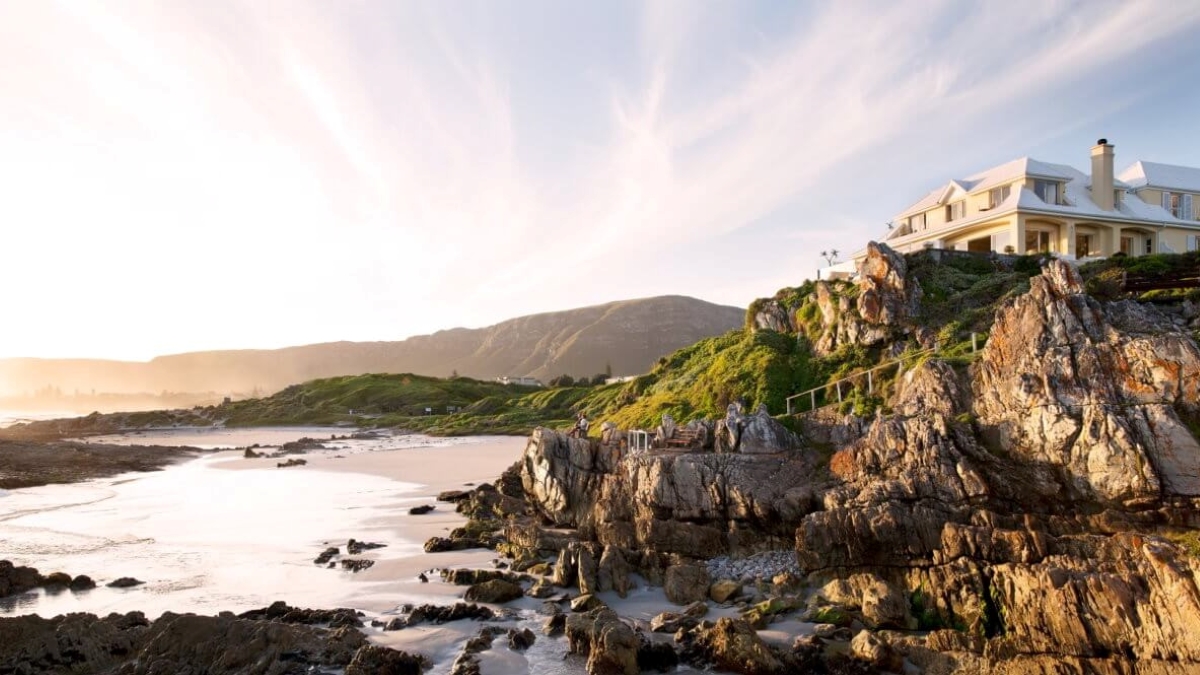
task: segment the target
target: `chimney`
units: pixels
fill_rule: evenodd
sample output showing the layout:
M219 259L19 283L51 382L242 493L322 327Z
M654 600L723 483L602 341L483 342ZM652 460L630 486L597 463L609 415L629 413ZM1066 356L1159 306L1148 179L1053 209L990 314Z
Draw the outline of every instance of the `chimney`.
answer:
M1093 202L1103 210L1110 211L1114 209L1114 156L1113 145L1109 144L1105 138L1101 138L1091 150L1091 197Z

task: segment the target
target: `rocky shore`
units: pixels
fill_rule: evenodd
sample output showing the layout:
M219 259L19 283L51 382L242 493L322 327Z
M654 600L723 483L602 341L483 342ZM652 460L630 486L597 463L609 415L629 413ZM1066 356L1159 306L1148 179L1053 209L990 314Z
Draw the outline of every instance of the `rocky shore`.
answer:
M0 489L12 489L51 484L70 483L128 472L158 470L172 463L195 457L204 452L198 449L167 446L118 445L63 441L15 440L0 440Z
M999 304L983 347L968 357L944 355L921 319L923 288L907 276L904 258L873 244L855 286L819 283L800 309L766 303L752 321L759 329L794 334L820 355L854 348L882 355L920 354L871 387L878 406L857 416L849 404L781 418L732 403L721 420L662 421L653 448L633 452L624 431L606 424L599 438L576 438L545 427L533 431L518 462L493 482L439 495L469 521L426 542L427 553L486 547L497 552L492 569L447 569L420 579L462 588L458 604L407 606L372 628L389 636L430 624L468 625L449 671L454 675L482 672L480 655L503 644L518 652L541 640L561 640L590 675L670 672L679 666L755 675L814 673L1121 675L1200 674L1200 348L1191 332L1150 304L1092 299L1072 266L1053 260L1021 290ZM304 611L279 604L239 616L195 617L169 614L152 623L136 615L0 619L2 673L79 672L80 655L108 672L195 672L179 655L186 650L217 665L204 672L419 672L422 658L367 645L354 610ZM666 598L649 617L627 605L650 586ZM510 621L535 610L541 618L541 636ZM265 645L260 670L249 669L249 645ZM228 658L216 652L214 634L230 649ZM324 565L341 551L326 549Z
M602 439L576 439L544 428L534 431L521 461L491 489L474 491L458 508L476 516L475 535L497 528L513 569L548 573L527 591L567 589L573 611L565 623L571 650L587 658L589 673L638 672L644 636L594 601L596 592L624 593L640 579L664 588L668 600L687 607L655 619L672 634L669 647L684 661L742 673L780 673L853 667L834 655L850 655L856 666L887 672L972 673L1200 673L1200 563L1195 546L1200 525L1200 448L1195 433L1200 405L1200 351L1193 336L1152 306L1130 301L1101 303L1085 294L1078 273L1066 263L1051 260L1027 290L1000 305L986 346L968 365L926 356L903 369L882 408L868 418L822 410L800 416L796 435L762 410L748 414L732 406L725 420L690 422L692 447L630 453L619 430L607 429ZM886 351L922 336L917 320L921 289L905 279L904 260L883 247L873 247L855 294L839 296L823 285L815 293L823 321L807 336L818 349L832 350L847 342ZM764 641L758 631L789 622L802 624L807 632L786 648ZM705 622L701 601L736 610L738 615Z

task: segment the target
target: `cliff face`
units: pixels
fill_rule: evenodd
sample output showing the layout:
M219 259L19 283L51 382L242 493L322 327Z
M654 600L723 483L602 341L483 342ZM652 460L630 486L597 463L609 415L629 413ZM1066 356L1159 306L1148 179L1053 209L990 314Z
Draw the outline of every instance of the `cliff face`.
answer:
M545 518L603 544L642 551L641 568L647 574L680 561L789 545L811 591L823 599L860 610L868 627L923 628L922 632L881 634L893 650L926 672L1065 673L1195 673L1200 665L1200 560L1170 538L1200 526L1200 446L1189 426L1200 406L1200 352L1195 341L1155 308L1130 301L1102 304L1084 294L1079 274L1068 264L1051 260L1023 293L999 305L986 345L969 366L931 358L908 368L893 385L886 412L867 419L813 413L800 422L806 439L768 452L655 451L630 457L617 445L566 439L546 430L532 436L523 459L523 481L531 502ZM758 326L806 330L817 351L851 342L893 353L920 337L920 285L906 278L902 259L883 247L872 247L855 300L816 289L821 319L806 326L778 306L764 306L754 318ZM787 438L774 420L764 414L756 423L770 438ZM880 615L881 597L894 609Z

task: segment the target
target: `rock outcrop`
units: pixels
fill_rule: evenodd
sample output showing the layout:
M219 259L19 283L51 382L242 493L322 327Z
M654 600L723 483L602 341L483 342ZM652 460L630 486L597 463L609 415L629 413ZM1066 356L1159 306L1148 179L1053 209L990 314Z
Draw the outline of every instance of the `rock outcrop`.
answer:
M692 627L683 656L718 666L732 653L736 672L784 673L801 659L821 658L820 639L842 640L860 667L947 673L1200 673L1200 557L1174 541L1200 529L1200 349L1181 323L1151 306L1127 301L1102 303L1085 294L1078 272L1067 263L1051 260L1024 292L999 303L986 344L969 365L933 356L909 363L885 391L884 407L874 417L837 420L820 411L798 422L814 431L799 440L763 410L746 416L735 405L713 425L713 451L625 453L622 446L537 430L529 440L520 467L526 500L543 522L574 530L581 543L559 545L554 583L590 587L583 558L614 549L652 583L667 585L676 603L709 597L711 578L694 572L698 560L791 547L801 574L784 580L789 592L808 593L806 619L825 627L789 654L762 647L753 632L781 613L803 610L803 596L772 596L741 622ZM918 324L923 290L906 272L905 260L883 246L871 245L855 294L834 294L832 285L818 284L806 325L780 307L764 305L753 319L759 328L804 330L819 355L853 343L886 355L933 346L931 334ZM573 620L578 651L593 650L603 614ZM655 625L688 626L672 614ZM523 533L526 543L554 541ZM625 655L634 642L621 639Z
M33 615L0 619L0 672L29 674L48 673L116 672L132 674L178 673L183 675L251 673L276 674L346 668L346 673L419 673L421 659L394 650L368 645L364 634L353 627L323 628L296 622L243 618L166 614L152 623L139 612L122 615L112 614L104 618L78 613L47 619Z

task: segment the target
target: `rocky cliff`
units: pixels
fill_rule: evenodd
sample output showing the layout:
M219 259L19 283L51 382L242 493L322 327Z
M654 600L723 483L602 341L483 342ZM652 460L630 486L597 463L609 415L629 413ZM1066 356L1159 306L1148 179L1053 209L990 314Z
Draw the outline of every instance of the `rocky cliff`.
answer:
M1200 351L1193 336L1156 308L1130 300L1103 303L1086 295L1079 273L1067 263L1050 260L1022 291L987 309L990 334L979 353L946 357L951 350L924 324L923 288L906 274L905 260L885 247L872 245L856 287L820 284L799 310L778 302L760 304L750 318L759 330L796 332L817 352L831 353L843 345L874 350L883 359L936 346L944 351L907 361L884 387L884 404L865 418L821 409L787 421L795 436L764 411L747 415L732 406L726 420L690 422L690 447L673 447L671 429L660 430L660 448L631 453L613 428L600 440L571 439L544 429L532 435L520 466L526 499L543 523L576 529L583 544L561 559L586 586L581 558L618 556L680 600L708 595L714 556L742 557L779 548L791 549L802 589L776 605L747 612L747 620L761 628L773 613L806 608L808 621L836 609L865 631L848 648L878 668L935 673L1200 673L1200 448L1195 435L1200 412ZM532 548L554 548L525 522L509 528L513 539ZM788 660L767 660L741 672L786 672Z

